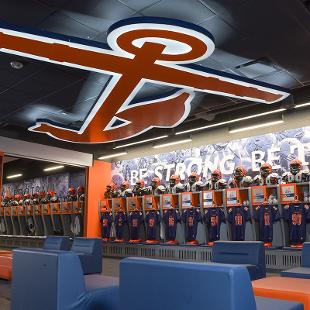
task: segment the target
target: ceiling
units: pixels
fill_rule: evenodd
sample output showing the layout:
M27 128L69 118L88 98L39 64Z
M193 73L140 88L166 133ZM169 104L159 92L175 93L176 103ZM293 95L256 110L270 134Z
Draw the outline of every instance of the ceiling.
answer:
M50 162L34 160L30 159L20 158L5 156L4 158L3 175L3 183L7 183L16 182L23 180L28 180L33 178L46 176L49 175L54 175L60 173L75 173L80 172L85 170L79 167L69 166L65 166L61 169L47 172L43 171L43 169L60 165ZM12 175L16 174L22 174L22 176L18 178L7 180L6 177Z
M310 97L310 13L307 7L308 1L299 0L123 0L0 0L0 22L15 24L106 43L107 30L112 24L121 19L137 16L156 16L182 19L199 25L210 31L214 35L216 48L211 56L200 65L285 87L291 90L296 101ZM46 119L78 129L110 77L109 76L66 67L11 55L0 53L0 135L35 142L92 153L96 155L108 152L117 144L80 145L57 141L45 135L30 132L26 129L39 118ZM262 104L256 104L221 96L197 94L191 113L187 120L176 129L178 131L196 126L207 125L209 121L220 120L247 114L250 107L263 111L269 108ZM139 95L141 98L160 93L170 89L147 83ZM129 139L126 143L165 134L172 134L173 130L154 129L134 139ZM23 62L24 66L21 70L13 69L10 64L13 60Z

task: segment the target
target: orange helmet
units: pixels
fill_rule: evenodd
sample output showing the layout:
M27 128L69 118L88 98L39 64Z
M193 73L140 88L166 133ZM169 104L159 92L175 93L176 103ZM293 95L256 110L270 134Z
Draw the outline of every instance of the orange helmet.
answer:
M175 186L175 185L180 183L180 177L177 175L173 175L171 176L170 177L169 182L171 187Z
M123 181L121 185L121 190L123 190L123 191L129 188L130 186L128 181Z
M218 169L214 170L211 174L211 179L214 183L215 182L221 179L222 178L222 174L220 170Z
M199 181L200 177L196 172L192 172L189 177L189 183L194 183Z
M264 163L260 168L260 172L263 177L267 177L268 175L272 173L272 166L268 163Z
M22 195L18 194L15 194L14 196L14 200L18 201L22 199Z
M85 191L83 186L78 186L77 190L78 194L83 194L84 192Z
M302 162L300 160L296 159L295 159L291 161L290 164L290 172L293 174L297 174L302 168Z
M143 188L145 187L145 183L144 180L140 179L136 182L136 186Z
M24 195L24 199L30 199L31 197L32 196L28 193L27 193L25 194Z
M234 173L234 176L238 178L239 177L244 177L246 175L246 171L244 167L240 166L237 166L235 169L233 175Z
M159 178L158 177L154 177L151 182L151 186L155 188L159 186L161 182Z
M75 196L76 192L74 188L72 187L71 186L68 190L68 194L73 196L74 194Z

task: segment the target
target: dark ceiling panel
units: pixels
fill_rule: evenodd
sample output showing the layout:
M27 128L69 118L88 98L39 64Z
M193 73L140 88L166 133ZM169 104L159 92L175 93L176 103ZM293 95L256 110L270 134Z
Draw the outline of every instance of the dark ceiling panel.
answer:
M214 13L198 1L194 0L182 0L182 3L178 0L162 0L161 2L144 10L140 11L143 15L150 16L166 17L171 18L175 18L195 23L200 23L205 20L215 15Z
M215 37L216 48L213 55L199 64L213 69L233 73L293 89L298 88L294 93L296 97L302 86L310 83L310 64L308 60L310 52L310 14L300 0L161 0L0 0L0 20L13 24L30 26L72 36L106 42L107 29L117 21L124 18L143 15L176 18L199 24L210 31ZM43 62L17 56L0 53L0 134L31 141L99 154L111 148L113 144L106 144L90 146L59 142L45 135L31 133L26 130L37 118L46 118L78 129L108 81L110 76ZM192 105L190 117L178 129L191 127L201 123L205 124L210 116L216 120L240 114L240 110L247 112L249 102L231 98L197 93ZM161 94L173 88L164 86L148 83L136 97L138 99ZM163 129L155 129L135 139L151 137L172 131ZM14 60L23 62L24 66L21 70L11 69L10 62ZM253 104L258 110L265 106Z

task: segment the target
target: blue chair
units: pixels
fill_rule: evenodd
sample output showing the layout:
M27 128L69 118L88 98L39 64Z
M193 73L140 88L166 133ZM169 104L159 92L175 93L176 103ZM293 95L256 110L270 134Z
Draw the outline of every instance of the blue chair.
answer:
M303 246L302 251L302 258L301 267L294 268L284 271L281 272L281 276L284 277L302 278L306 279L310 279L310 242L306 242Z
M191 309L198 310L303 310L303 305L298 303L266 298L255 298L248 272L244 266L210 263L192 263L177 261L169 261L139 258L126 258L120 262L120 291L121 309L132 310L167 310L187 310Z
M241 241L217 241L212 248L212 256L211 261L216 263L233 264L244 265L247 269L249 273L251 280L255 280L260 279L266 277L265 250L263 243L255 241L251 242Z
M119 310L119 286L102 287L92 284L92 288L86 288L80 261L76 254L68 251L54 251L17 249L13 251L13 269L12 292L12 303L11 310L22 310L26 309L37 310L95 310L99 309L108 310Z
M72 245L71 250L72 251L77 254L81 261L82 267L84 274L93 274L102 272L102 239L96 238L75 238Z
M67 236L47 236L44 242L43 249L48 250L70 250L70 238Z

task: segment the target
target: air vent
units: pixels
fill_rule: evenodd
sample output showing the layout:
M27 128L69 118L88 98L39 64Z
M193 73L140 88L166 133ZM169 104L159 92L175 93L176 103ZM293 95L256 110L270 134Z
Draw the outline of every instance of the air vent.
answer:
M237 74L250 78L255 78L259 76L270 74L278 71L280 69L274 64L273 64L271 60L266 57L258 59L236 66L234 70Z

